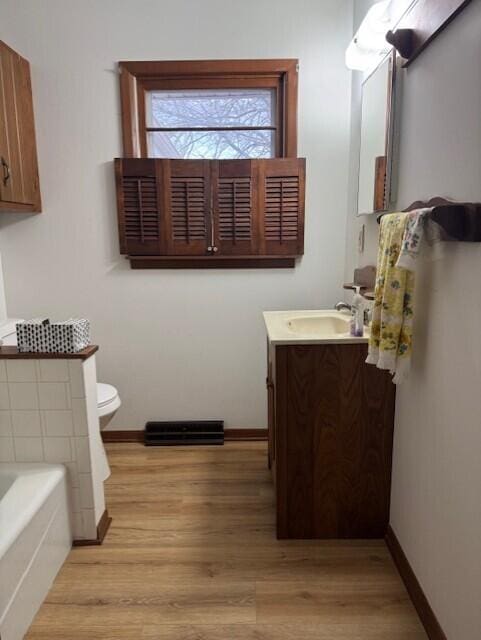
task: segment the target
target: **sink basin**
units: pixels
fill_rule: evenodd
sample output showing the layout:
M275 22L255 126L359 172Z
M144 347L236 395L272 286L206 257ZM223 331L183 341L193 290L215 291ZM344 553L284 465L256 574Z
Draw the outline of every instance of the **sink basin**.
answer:
M344 335L349 333L349 318L340 317L338 314L327 315L327 314L317 316L313 315L305 316L300 316L292 318L287 321L288 328L294 333L306 335Z
M290 311L268 311L263 313L270 344L288 345L301 344L329 344L367 343L369 332L366 326L363 337L355 337L350 335L350 314L335 310L292 310Z

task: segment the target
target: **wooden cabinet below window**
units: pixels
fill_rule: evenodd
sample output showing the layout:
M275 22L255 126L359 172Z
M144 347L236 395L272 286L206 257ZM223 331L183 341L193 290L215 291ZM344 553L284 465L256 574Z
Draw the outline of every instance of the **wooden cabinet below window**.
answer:
M294 266L295 258L303 253L304 221L305 160L296 158L229 160L130 159L115 160L116 171L119 229L121 253L127 254L133 268L163 267Z
M25 212L41 212L41 206L32 96L29 63L0 40L0 211Z

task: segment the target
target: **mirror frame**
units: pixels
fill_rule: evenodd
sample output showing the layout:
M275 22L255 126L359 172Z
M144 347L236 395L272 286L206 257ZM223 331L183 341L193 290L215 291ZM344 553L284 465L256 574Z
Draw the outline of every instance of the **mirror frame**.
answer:
M373 207L371 211L359 211L360 175L360 168L362 143L360 130L358 161L357 182L356 216L383 212L388 210L392 201L393 183L394 137L395 131L396 109L397 63L397 52L393 49L363 79L361 97L361 116L360 125L362 129L362 94L366 83L381 66L387 62L389 66L388 73L388 85L386 109L385 150L385 155L377 157L382 160L376 161Z

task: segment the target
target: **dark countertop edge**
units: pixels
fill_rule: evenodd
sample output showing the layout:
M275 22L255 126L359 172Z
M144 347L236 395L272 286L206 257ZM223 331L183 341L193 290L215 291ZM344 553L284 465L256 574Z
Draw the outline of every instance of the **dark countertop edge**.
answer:
M34 360L47 359L75 359L86 360L98 351L98 345L90 345L81 351L74 353L56 353L34 352L20 352L17 347L11 346L4 346L0 347L0 360L5 359L30 359Z

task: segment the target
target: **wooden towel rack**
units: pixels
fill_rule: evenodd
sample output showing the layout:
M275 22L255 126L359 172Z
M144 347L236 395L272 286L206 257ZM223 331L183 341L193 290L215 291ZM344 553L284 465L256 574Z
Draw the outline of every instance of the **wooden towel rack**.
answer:
M442 227L451 240L455 240L465 242L481 242L481 203L465 203L452 201L439 197L435 197L427 201L416 201L404 210L406 212L423 208L432 208L431 216L434 221ZM382 213L377 218L378 224L386 213Z

